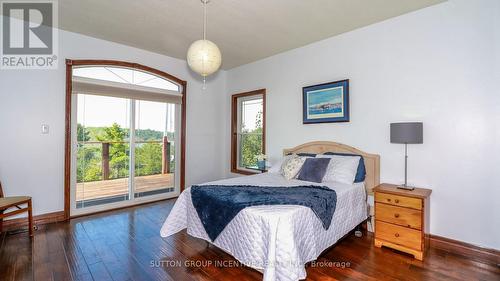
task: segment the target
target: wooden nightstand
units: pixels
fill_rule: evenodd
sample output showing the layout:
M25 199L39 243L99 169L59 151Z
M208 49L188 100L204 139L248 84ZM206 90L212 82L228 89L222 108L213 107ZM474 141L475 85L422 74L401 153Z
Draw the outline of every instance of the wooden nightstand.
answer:
M419 188L409 191L401 189L397 189L396 185L388 184L383 183L373 189L375 196L375 238L374 242L376 247L386 246L398 250L411 254L418 260L423 260L427 244L425 240L425 233L428 233L429 221L429 197L432 191L429 189Z

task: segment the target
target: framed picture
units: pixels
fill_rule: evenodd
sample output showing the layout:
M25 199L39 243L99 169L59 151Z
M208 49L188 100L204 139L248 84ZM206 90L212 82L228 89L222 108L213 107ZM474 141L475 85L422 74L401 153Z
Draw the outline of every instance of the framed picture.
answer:
M303 90L303 124L338 122L349 122L349 80L343 80L334 82L304 87Z

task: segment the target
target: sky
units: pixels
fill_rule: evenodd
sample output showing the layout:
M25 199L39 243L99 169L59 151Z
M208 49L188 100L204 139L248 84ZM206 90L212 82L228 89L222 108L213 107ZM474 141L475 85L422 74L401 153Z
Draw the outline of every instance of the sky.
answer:
M123 128L130 128L130 115L129 117L130 105L130 100L112 97L78 94L77 109L77 122L87 127L97 127L110 126L115 122ZM178 91L179 87L173 83L160 77L140 71L126 68L114 67L105 67L98 66L92 67L74 68L73 73L74 76L89 78L150 87ZM136 129L148 129L165 132L166 127L169 132L174 132L175 106L157 102L141 101L136 101ZM168 118L168 124L165 123Z
M116 122L123 128L129 128L130 119L129 114L130 101L126 99L112 97L89 95L78 94L77 122L87 127L98 127L109 126ZM150 129L164 132L166 124L167 104L158 102L140 101L136 101L136 129ZM174 105L169 104L170 109L168 131L174 131Z
M256 119L258 112L262 110L262 105L263 99L258 99L260 100L252 100L243 102L242 119L243 125L244 123L245 128L251 131L255 129L256 127Z

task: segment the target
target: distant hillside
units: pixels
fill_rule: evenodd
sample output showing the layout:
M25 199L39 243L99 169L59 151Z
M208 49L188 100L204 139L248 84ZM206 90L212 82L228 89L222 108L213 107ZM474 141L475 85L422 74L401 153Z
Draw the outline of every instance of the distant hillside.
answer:
M138 141L161 140L163 137L163 132L149 129L136 129L136 140ZM87 141L98 141L98 136L105 136L104 129L107 127L85 127L84 130L89 133L87 134L90 139ZM169 140L170 141L174 141L174 134L169 132L167 135ZM129 129L123 128L127 135L129 134Z

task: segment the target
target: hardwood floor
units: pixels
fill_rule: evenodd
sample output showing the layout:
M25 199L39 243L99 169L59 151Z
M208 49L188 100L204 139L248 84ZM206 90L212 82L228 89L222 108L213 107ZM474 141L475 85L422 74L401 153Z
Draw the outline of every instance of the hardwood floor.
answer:
M249 268L243 267L224 267L206 264L210 261L236 262L232 257L213 246L208 247L204 241L191 237L184 231L168 238L160 238L159 229L173 205L174 200L171 200L74 219L69 222L45 225L35 233L35 238L31 241L26 233L0 235L0 280L93 280L97 281L108 280L122 281L131 280L262 280L261 274ZM324 262L323 267L310 265L307 269L308 280L500 280L500 268L495 264L472 259L442 250L431 248L423 262L385 248L380 249L373 246L373 236L365 234L361 239L350 235L322 254L317 261ZM344 262L344 266L335 267L326 262Z

